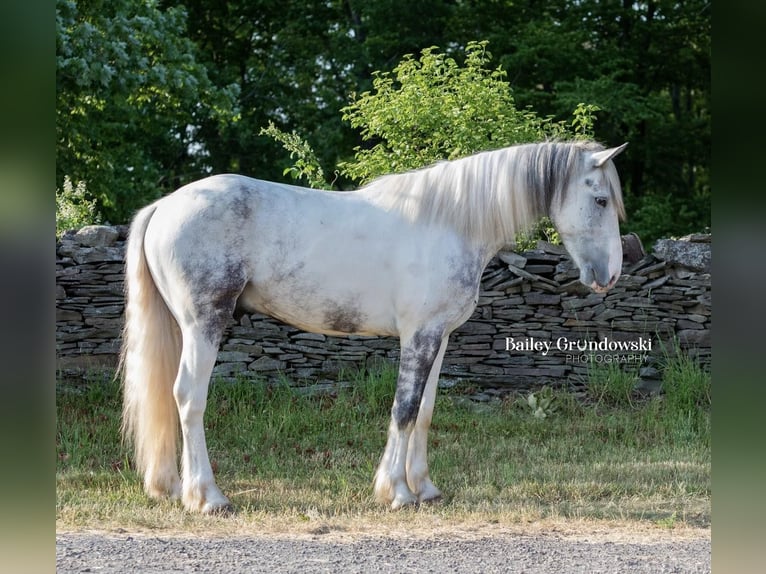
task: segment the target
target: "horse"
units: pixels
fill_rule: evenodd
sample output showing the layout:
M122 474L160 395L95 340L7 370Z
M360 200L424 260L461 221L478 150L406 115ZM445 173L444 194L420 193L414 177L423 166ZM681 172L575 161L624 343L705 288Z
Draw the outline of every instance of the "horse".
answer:
M133 445L135 464L149 496L180 498L185 509L206 513L231 512L232 505L216 484L208 455L203 423L209 385L221 338L234 313L259 312L315 334L397 336L400 341L400 362L386 445L374 477L375 498L393 509L440 499L441 493L430 479L427 458L427 435L432 418L439 374L450 334L471 316L478 302L481 274L492 257L543 216L549 215L580 273L579 280L597 293L610 289L620 277L622 256L619 221L625 217L619 176L612 161L628 144L608 149L594 141L548 141L487 151L404 173L381 176L353 192L321 191L230 174L215 175L190 183L138 211L132 221L126 246L125 321L119 369L123 388L123 437ZM180 476L177 449L179 425L182 441Z

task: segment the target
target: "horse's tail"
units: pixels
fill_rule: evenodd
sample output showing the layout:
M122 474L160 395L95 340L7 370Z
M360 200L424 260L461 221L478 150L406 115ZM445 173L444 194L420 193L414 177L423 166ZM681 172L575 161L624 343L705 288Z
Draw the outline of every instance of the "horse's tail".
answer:
M181 351L181 338L177 323L158 290L147 264L144 248L144 238L147 227L156 209L155 203L139 211L132 222L126 248L125 281L126 301L123 337L119 368L123 384L123 417L122 426L123 440L133 445L137 470L143 474L145 489L150 495L159 496L178 493L177 450L179 418L173 393L173 387L179 366Z

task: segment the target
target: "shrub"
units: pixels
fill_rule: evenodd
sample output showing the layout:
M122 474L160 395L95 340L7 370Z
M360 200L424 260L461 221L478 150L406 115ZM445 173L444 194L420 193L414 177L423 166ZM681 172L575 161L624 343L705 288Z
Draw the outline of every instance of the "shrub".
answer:
M100 217L97 212L95 199L90 198L84 181L80 181L74 184L69 176L65 176L62 188L56 190L56 236L60 237L65 231L72 229L78 229L86 225L100 223Z

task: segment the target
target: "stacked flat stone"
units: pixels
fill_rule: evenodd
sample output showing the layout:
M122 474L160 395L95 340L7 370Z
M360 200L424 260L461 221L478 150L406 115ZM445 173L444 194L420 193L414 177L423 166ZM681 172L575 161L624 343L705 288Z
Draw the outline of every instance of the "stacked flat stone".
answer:
M536 249L521 253L501 252L488 266L483 275L479 303L472 317L451 336L441 373L446 379L469 379L482 387L524 389L546 384L573 386L582 385L588 370L601 355L616 355L612 352L585 356L562 352L554 346L561 337L569 341L622 341L651 340L652 349L638 361L619 361L621 365L638 369L649 388L660 377L662 358L678 349L697 357L704 366L709 365L711 353L711 311L710 236L698 234L677 240L659 240L651 254L645 255L639 243L626 244L627 259L619 283L605 295L592 293L578 282L578 272L562 247L539 241ZM114 368L117 361L123 314L123 262L126 227L90 226L65 234L57 243L56 280L57 338L57 366L63 375L76 375L93 368ZM283 375L293 381L336 381L340 372L398 360L399 344L396 338L360 337L336 337L307 333L260 314L245 314L225 332L214 374L223 379L253 376L278 377ZM508 349L507 339L547 341L555 348L546 354L535 351L521 352Z

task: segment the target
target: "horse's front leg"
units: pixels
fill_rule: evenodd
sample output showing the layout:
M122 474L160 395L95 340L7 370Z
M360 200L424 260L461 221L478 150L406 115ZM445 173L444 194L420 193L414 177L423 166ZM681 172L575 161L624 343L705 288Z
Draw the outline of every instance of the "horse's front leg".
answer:
M433 363L420 404L419 410L413 431L410 438L407 454L406 474L408 484L411 490L417 497L419 503L441 499L441 491L430 481L427 457L428 432L431 423L443 357L448 343L448 339L446 335L442 340L437 356Z
M390 504L393 509L418 502L418 497L409 487L407 473L409 444L418 418L419 410L431 371L442 346L443 332L438 329L418 331L407 337L402 337L401 357L396 391L386 447L376 473L374 490L378 501L385 504Z

